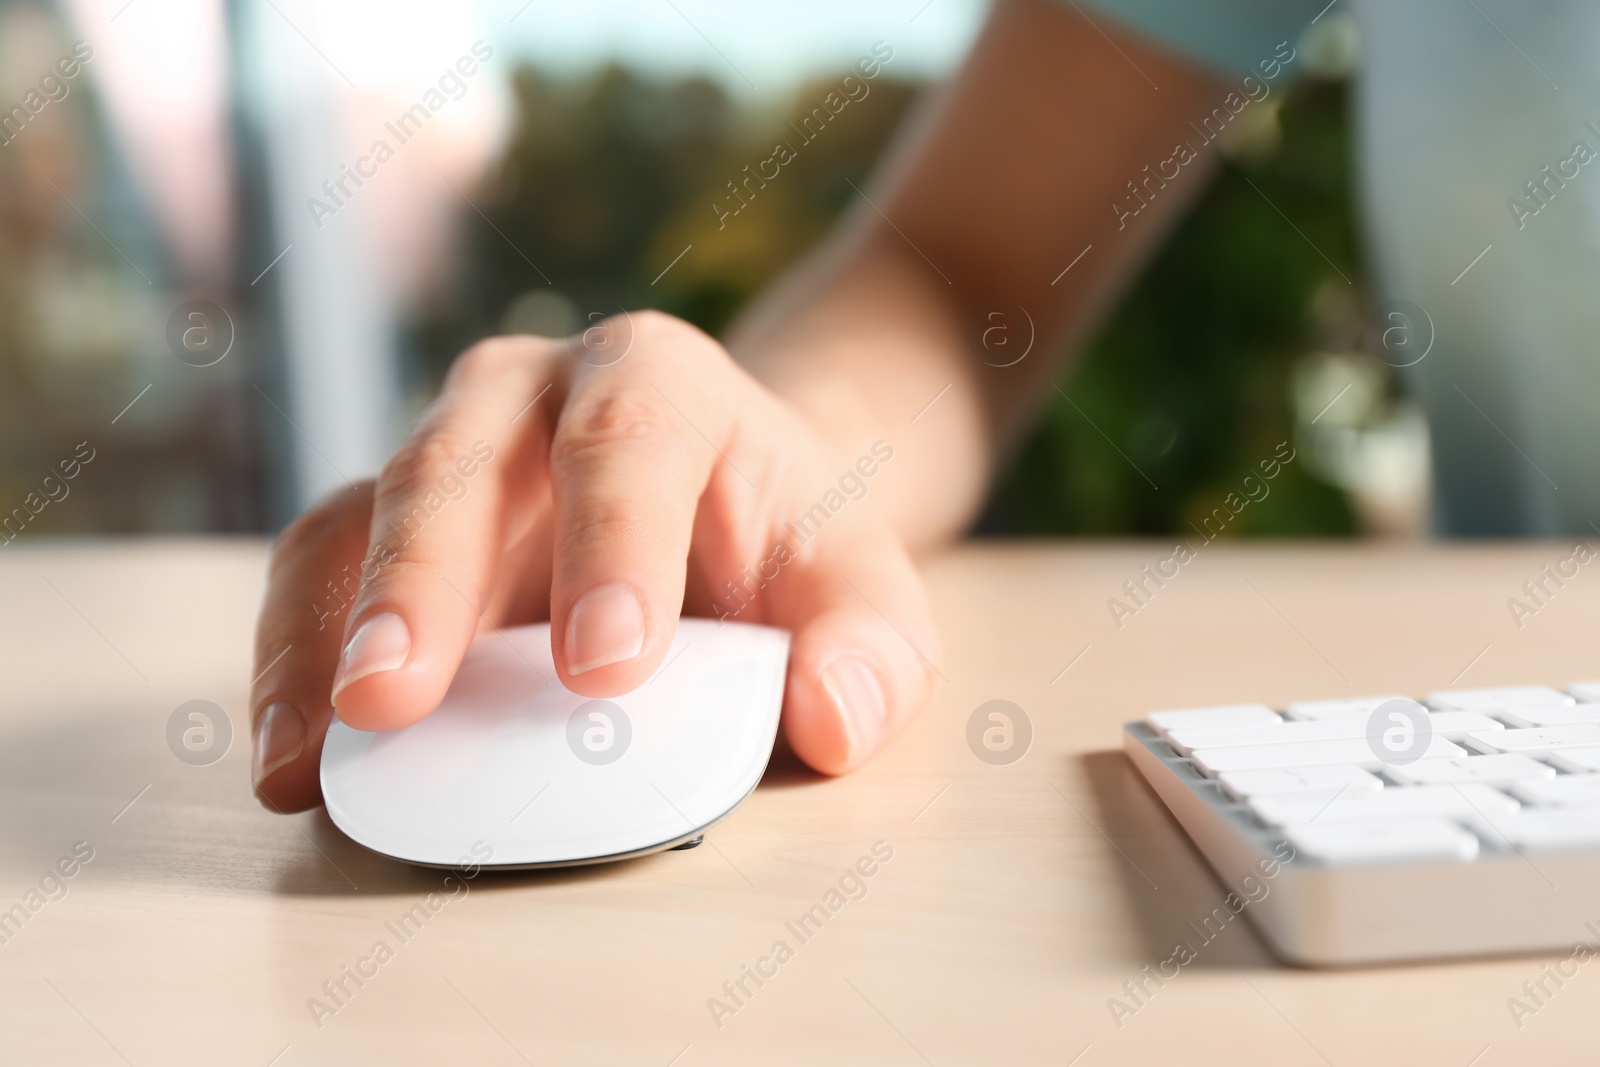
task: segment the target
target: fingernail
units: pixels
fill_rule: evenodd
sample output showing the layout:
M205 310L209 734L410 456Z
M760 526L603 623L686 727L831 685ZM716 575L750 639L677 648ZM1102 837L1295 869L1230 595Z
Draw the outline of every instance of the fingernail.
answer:
M267 777L278 769L297 758L303 750L307 729L304 718L297 708L287 702L276 702L267 707L257 719L253 735L252 780L257 787Z
M850 738L852 759L875 746L882 737L886 729L887 709L884 691L876 671L864 660L855 656L843 656L833 661L823 672L822 683L843 721Z
M385 612L369 619L360 626L345 647L334 681L331 699L334 704L343 688L374 673L396 669L405 663L410 651L411 640L408 628L401 617L391 612Z
M625 584L614 582L595 587L582 596L572 609L567 628L566 653L569 674L574 675L633 658L641 652L644 640L645 619L642 605L633 590Z

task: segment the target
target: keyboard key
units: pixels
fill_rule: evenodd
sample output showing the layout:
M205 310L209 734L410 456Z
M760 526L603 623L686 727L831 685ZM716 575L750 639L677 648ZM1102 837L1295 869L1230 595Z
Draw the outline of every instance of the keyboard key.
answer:
M1335 793L1342 789L1352 792L1373 792L1383 788L1382 780L1364 769L1347 763L1296 768L1230 772L1219 775L1219 781L1225 793L1239 801L1254 796L1280 795L1313 792Z
M1591 703L1600 702L1600 681L1589 681L1587 682L1575 682L1568 687L1568 692L1580 702L1585 703Z
M1532 779L1512 783L1509 788L1513 795L1526 804L1542 806L1600 807L1600 774L1566 774L1547 778L1542 780Z
M1437 711L1429 713L1429 721L1435 735L1444 737L1453 741L1461 741L1469 732L1492 731L1505 728L1503 724L1480 713L1467 711Z
M1496 825L1506 817L1518 813L1520 802L1483 784L1469 783L1464 785L1424 786L1386 789L1376 793L1345 791L1338 793L1255 797L1248 802L1249 809L1268 826L1283 827L1309 824L1376 823L1398 820L1434 817Z
M1411 698L1395 695L1327 700L1290 702L1286 707L1285 714L1289 720L1318 720L1348 718L1365 719L1380 705L1391 700L1406 700Z
M1427 702L1433 708L1444 710L1492 711L1510 707L1528 707L1540 705L1567 705L1575 702L1573 697L1546 686L1514 686L1495 688L1438 691L1429 694Z
M1381 769L1387 762L1375 753L1366 738L1297 742L1274 745L1257 745L1193 750L1190 757L1196 769L1210 778L1224 772L1278 768L1293 768L1333 764L1353 764L1371 770ZM1466 750L1442 737L1434 736L1422 758L1429 759L1467 756Z
M1280 723L1282 719L1275 711L1263 704L1243 704L1157 711L1146 716L1146 723L1165 739L1173 729Z
M1526 809L1513 818L1497 820L1496 827L1511 844L1527 850L1555 849L1600 845L1600 807L1561 807L1553 808Z
M1550 762L1560 769L1576 774L1582 774L1600 772L1600 747L1560 749L1550 752Z
M1468 733L1465 740L1469 746L1482 753L1513 752L1528 755L1546 754L1558 749L1600 745L1600 724L1576 724L1539 728L1520 728Z
M1170 730L1166 735L1166 739L1180 756L1188 756L1196 747L1228 747L1243 745L1280 742L1298 738L1282 733L1287 725L1280 720L1272 723L1255 723L1243 725L1186 728L1182 727Z
M1335 719L1214 727L1172 729L1166 738L1180 755L1188 755L1195 748L1213 748L1366 737L1368 733L1367 720L1347 717ZM1469 732L1504 729L1502 723L1476 712L1446 711L1428 714L1429 722L1436 736L1458 741Z
M1476 859L1479 848L1478 838L1471 833L1446 819L1410 819L1371 824L1302 825L1285 829L1284 836L1301 854L1332 863L1353 863L1398 860L1421 862Z
M1385 773L1401 785L1439 785L1474 782L1494 786L1506 786L1522 781L1555 778L1555 768L1520 754L1497 754L1472 756L1443 760L1423 760L1409 765L1385 767ZM1600 774L1595 779L1600 783Z
M1600 703L1563 706L1557 705L1496 710L1495 714L1511 727L1529 728L1588 723L1600 723Z

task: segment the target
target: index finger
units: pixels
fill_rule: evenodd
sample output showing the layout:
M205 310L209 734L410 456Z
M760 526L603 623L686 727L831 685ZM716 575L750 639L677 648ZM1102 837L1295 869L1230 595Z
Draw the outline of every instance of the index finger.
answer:
M350 614L331 699L341 719L359 729L394 729L420 719L439 705L475 634L489 602L513 509L532 507L537 492L525 489L541 467L549 435L549 413L557 406L564 381L556 344L531 338L502 338L479 344L458 359L439 398L379 476L361 588Z

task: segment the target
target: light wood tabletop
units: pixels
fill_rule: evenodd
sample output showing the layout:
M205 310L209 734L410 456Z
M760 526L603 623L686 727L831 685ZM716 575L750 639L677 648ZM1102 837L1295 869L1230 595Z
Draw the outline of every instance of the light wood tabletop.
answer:
M1514 618L1506 602L1573 546L1209 545L1119 626L1106 602L1172 549L1158 542L968 546L925 567L948 656L937 702L874 763L844 780L821 780L781 755L753 796L697 849L571 872L484 874L463 883L379 857L346 840L320 811L287 817L259 809L248 788L247 655L266 557L259 542L192 541L5 548L0 573L0 1063L361 1065L366 1063L759 1064L1475 1064L1594 1062L1600 967L1571 977L1518 1025L1506 1003L1550 961L1535 956L1315 973L1276 965L1250 927L1234 922L1120 1025L1107 1005L1225 892L1120 751L1120 724L1161 707L1599 677L1600 572L1580 571L1533 613ZM178 759L166 735L175 708L198 699L223 708L235 734L223 757L205 765ZM1031 722L1032 742L1015 763L986 763L968 746L968 719L989 700L1014 701ZM822 904L820 930L794 924Z

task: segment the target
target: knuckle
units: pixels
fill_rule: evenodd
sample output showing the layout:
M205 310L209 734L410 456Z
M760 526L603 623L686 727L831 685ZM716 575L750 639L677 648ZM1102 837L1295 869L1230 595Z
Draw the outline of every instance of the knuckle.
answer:
M714 364L731 364L731 358L724 347L712 337L693 324L664 312L650 310L634 314L641 318L640 329L652 337L677 344L688 356Z
M681 318L656 309L642 309L628 313L637 328L652 335L667 336L673 335L707 337L704 333L692 324Z
M441 613L447 617L459 607L464 611L470 605L474 611L485 606L484 594L474 580L474 572L462 561L447 554L425 552L414 540L395 542L380 565L373 567L370 579L363 579L352 615L358 616L375 602L405 595L405 591L448 587L454 591L442 604Z
M639 389L631 388L607 393L567 413L561 421L551 446L550 461L554 473L559 477L581 466L597 453L622 445L644 445L665 440L678 431L673 422L675 415L661 399Z
M406 441L386 462L377 480L376 497L380 508L393 507L436 488L455 467L458 461L471 453L471 444L452 431L440 429L424 429Z
M655 351L668 355L672 361L693 369L712 371L731 369L735 364L731 356L720 342L690 322L662 311L647 309L627 313L636 336L653 346Z
M363 481L329 495L296 518L274 540L270 557L273 571L285 563L316 552L347 533L356 520L352 516L370 506L373 493L373 482Z
M562 524L555 549L558 558L593 553L599 545L644 545L660 538L662 530L644 519L635 509L625 502L596 502L570 511Z
M541 346L539 342L527 337L497 336L480 340L462 352L453 362L446 378L447 387L472 382L496 381L525 371Z
M313 636L330 623L318 618L315 604L308 596L304 609L271 612L264 610L258 618L253 644L252 681L250 691L253 695L278 690L293 682L285 682L302 674L315 647ZM294 650L297 644L301 647L298 656Z

